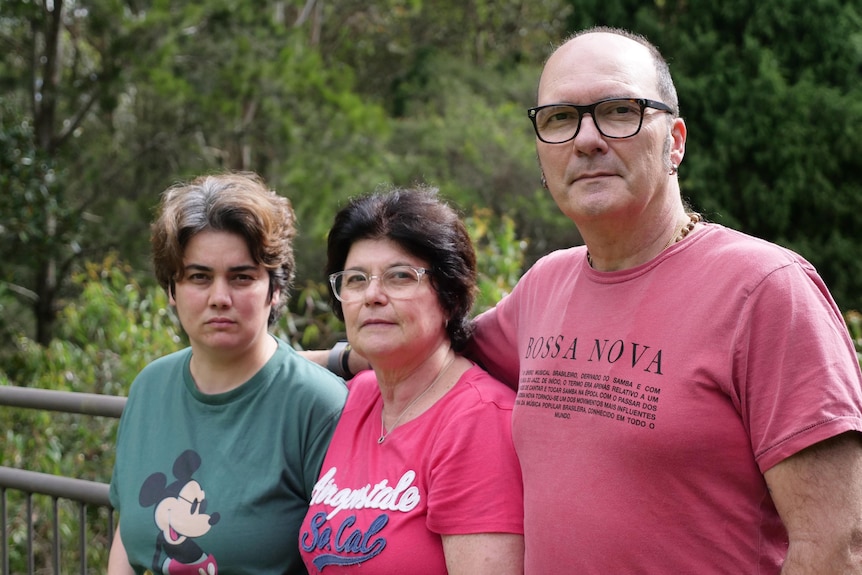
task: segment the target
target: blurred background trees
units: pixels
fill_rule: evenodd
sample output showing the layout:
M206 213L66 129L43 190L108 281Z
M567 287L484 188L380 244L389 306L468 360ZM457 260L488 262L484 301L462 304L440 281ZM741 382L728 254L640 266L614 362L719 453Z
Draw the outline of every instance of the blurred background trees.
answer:
M293 202L300 223L297 280L289 311L274 331L298 347L328 346L343 328L329 312L322 272L326 231L335 212L347 198L387 184L431 183L462 209L478 248L481 273L479 311L495 303L542 253L580 243L579 235L540 186L532 131L524 110L535 103L535 89L544 58L570 31L598 24L624 27L647 35L670 60L688 129L687 155L679 173L684 195L709 219L790 247L812 261L830 286L858 347L862 343L862 232L862 0L299 0L0 0L0 384L125 395L133 376L150 360L185 345L184 337L149 271L148 225L160 192L175 181L218 170L254 170ZM111 465L114 421L78 422L0 408L0 462L43 472L108 481ZM105 546L94 545L93 565L103 565ZM24 560L12 553L13 572Z
M536 258L550 250L579 243L578 233L540 186L532 133L524 109L535 102L535 87L544 57L572 30L601 23L643 32L663 50L674 72L690 137L680 175L684 194L707 218L796 249L818 267L843 310L862 309L862 258L859 251L862 193L862 0L767 0L712 3L680 0L225 0L0 0L0 368L15 382L33 382L15 368L22 350L68 338L68 309L89 305L78 277L92 266L114 261L143 294L153 289L148 260L148 224L161 191L175 181L205 172L233 169L254 170L294 203L300 223L297 290L280 332L298 346L326 345L341 327L327 315L321 270L326 232L333 214L347 198L385 184L432 183L471 217L488 253L481 263L490 289L481 306L491 305Z

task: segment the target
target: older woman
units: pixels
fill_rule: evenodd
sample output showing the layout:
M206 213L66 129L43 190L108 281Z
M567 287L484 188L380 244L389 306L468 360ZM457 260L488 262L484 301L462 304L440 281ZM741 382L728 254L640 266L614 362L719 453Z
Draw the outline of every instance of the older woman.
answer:
M335 432L300 533L300 549L310 573L441 574L511 574L523 572L522 489L520 471L511 438L511 412L515 393L458 353L471 333L469 315L476 291L476 257L467 231L454 210L439 199L434 188L420 188L380 192L353 200L337 214L328 239L328 264L335 313L344 320L350 345L373 367L352 379L347 403Z

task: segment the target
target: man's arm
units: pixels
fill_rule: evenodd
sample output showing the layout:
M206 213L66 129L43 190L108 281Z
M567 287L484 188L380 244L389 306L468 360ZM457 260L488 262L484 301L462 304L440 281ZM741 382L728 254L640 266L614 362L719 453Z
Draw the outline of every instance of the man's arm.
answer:
M297 352L306 359L324 367L328 366L327 365L328 357L330 350L301 350Z
M330 366L330 355L333 350L306 350L297 352L304 358L325 367ZM351 349L347 354L347 362L350 374L354 375L364 370L371 369L367 360ZM332 370L338 375L346 379L350 379L342 370ZM335 364L340 364L340 357Z
M862 574L862 433L847 432L813 445L786 459L765 472L764 476L778 512L787 530L789 538L789 549L782 571L783 575L826 574Z

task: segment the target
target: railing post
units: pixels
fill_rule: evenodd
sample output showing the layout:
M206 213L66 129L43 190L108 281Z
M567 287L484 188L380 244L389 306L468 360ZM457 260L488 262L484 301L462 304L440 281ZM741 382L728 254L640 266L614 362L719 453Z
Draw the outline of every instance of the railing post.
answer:
M35 568L34 539L34 527L32 519L33 515L33 494L28 492L26 497L27 505L27 535L28 563L28 575L33 575Z
M7 510L6 487L0 487L0 516L2 516L3 536L1 544L3 557L2 574L5 575L9 575L10 562L9 561L9 549L7 537Z
M63 508L60 498L77 502L79 525L80 574L86 575L88 561L87 504L106 508L107 514L109 552L115 529L114 511L110 504L108 484L69 477L62 477L0 465L0 517L2 528L0 575L11 575L11 566L8 518L9 500L7 494L9 488L25 494L27 521L26 528L27 574L32 575L36 572L35 558L36 548L34 514L37 507L33 496L51 496L53 509L51 568L40 562L39 573L52 568L54 575L67 572L69 566L61 568L63 554L60 524ZM4 385L0 385L0 406L27 408L103 417L119 418L125 405L125 397L75 392L68 392Z
M87 573L87 562L86 551L87 547L86 542L86 504L82 502L78 502L79 508L79 522L80 534L79 547L81 550L80 569L80 573L85 574Z
M59 501L57 497L52 497L53 521L53 540L52 553L54 574L59 574L60 572L59 565L60 567L60 545L59 522Z

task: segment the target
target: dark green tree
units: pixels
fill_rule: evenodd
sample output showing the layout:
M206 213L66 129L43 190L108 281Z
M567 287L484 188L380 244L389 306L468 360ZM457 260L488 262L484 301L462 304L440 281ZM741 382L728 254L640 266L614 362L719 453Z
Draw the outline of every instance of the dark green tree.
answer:
M26 235L5 225L3 234L18 234L6 244L1 296L7 303L12 297L31 310L36 341L44 345L53 339L56 315L63 297L74 297L75 289L68 282L72 269L86 258L98 259L115 248L142 273L147 266L148 223L160 191L174 181L204 172L233 169L259 171L273 187L291 197L303 226L299 247L300 264L318 270L322 239L338 200L386 179L379 167L385 163L386 118L379 106L356 97L351 69L325 65L311 39L310 23L298 18L300 9L283 2L192 2L89 0L75 2L4 0L0 20L0 83L4 88L1 128L14 140L8 162L21 155L35 167L5 173L6 200L0 204L0 220L21 220L16 211L28 209L34 218ZM57 208L48 212L29 199L26 190L37 190L44 202Z
M381 102L391 117L392 134L387 152L396 161L389 167L392 180L402 185L422 180L434 184L466 210L480 206L514 219L520 236L529 238L526 257L528 264L551 249L580 241L577 232L555 206L547 192L541 188L532 132L525 111L535 100L536 81L549 45L559 38L567 12L564 0L411 0L347 1L326 7L320 48L327 62L344 62L357 73L357 88L364 96Z
M74 293L67 279L77 259L96 254L106 243L105 228L97 224L114 197L93 185L93 173L110 166L110 155L97 164L90 163L91 156L103 153L111 136L111 117L119 103L118 89L123 67L138 51L134 43L135 15L130 4L111 0L84 2L3 0L0 16L0 83L4 94L0 111L4 169L0 184L0 221L6 222L1 231L4 292L13 294L19 303L31 309L36 340L44 345L52 340L60 298Z
M862 4L837 0L803 1L791 0L740 4L717 13L688 10L680 19L680 35L665 40L675 55L675 69L690 131L691 169L684 172L686 191L713 219L796 250L816 265L842 309L862 308L862 261L858 245L862 214L862 159L856 152L862 142Z

